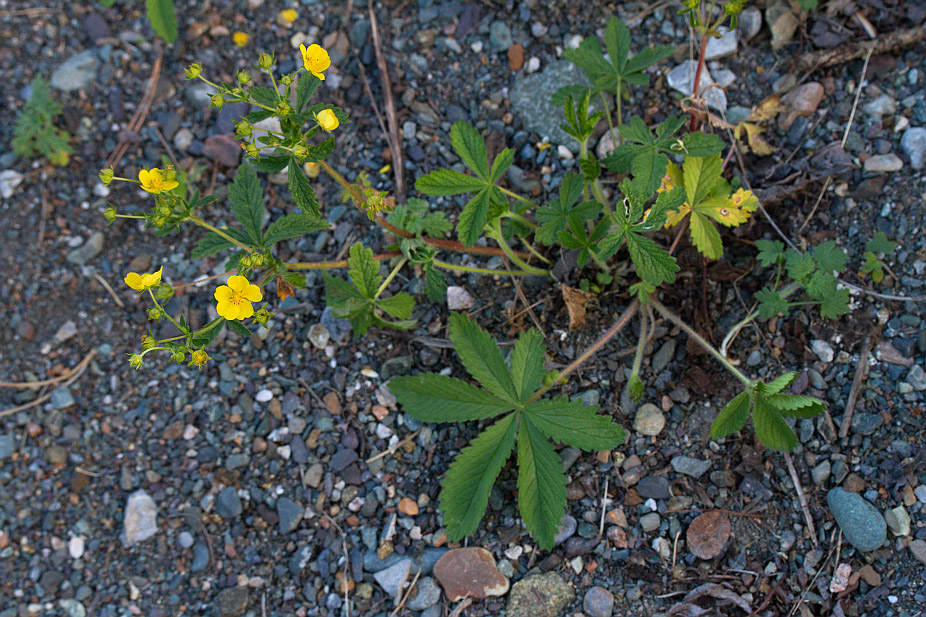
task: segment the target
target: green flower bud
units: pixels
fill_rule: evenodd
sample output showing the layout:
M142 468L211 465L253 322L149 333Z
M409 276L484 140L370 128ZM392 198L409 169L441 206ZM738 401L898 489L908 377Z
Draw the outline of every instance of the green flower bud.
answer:
M210 105L221 109L225 103L223 95L220 93L216 93L210 97Z
M272 313L265 308L261 308L254 312L254 320L259 323L266 328L268 320L276 314Z
M142 338L142 347L145 351L151 349L157 345L157 340L153 337L149 335L144 335Z
M99 173L99 177L102 183L107 186L112 182L114 175L114 171L110 168L102 169Z
M236 135L240 138L248 137L252 135L252 130L253 128L250 122L244 119L239 122L235 124L236 131Z
M202 72L202 68L200 64L196 63L192 63L185 71L185 75L188 80L194 79L200 76Z
M182 363L185 359L185 353L183 349L177 349L171 352L171 360L177 363Z
M173 296L173 288L169 285L165 283L161 283L154 291L154 294L157 299L162 300L167 300Z
M104 216L108 222L112 223L115 219L117 215L117 210L114 206L110 205L104 210Z
M285 86L287 86L291 85L294 81L294 80L291 74L284 74L280 79L280 83Z
M258 253L250 254L250 266L261 266L264 261L263 255Z
M134 354L130 354L129 361L130 366L137 370L141 368L143 364L143 359L141 355L132 353Z
M259 150L254 144L249 144L245 147L245 151L248 157L255 158L259 158Z
M147 309L147 316L148 320L153 321L160 321L162 314L162 310L156 307L151 308Z
M250 83L252 79L249 73L244 70L238 71L237 78L240 84L246 84Z
M257 67L264 70L269 70L276 63L272 55L261 52L258 57Z

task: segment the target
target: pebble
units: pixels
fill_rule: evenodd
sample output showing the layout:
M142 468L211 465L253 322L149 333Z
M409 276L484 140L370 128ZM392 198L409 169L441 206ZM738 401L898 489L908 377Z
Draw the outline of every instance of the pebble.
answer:
M88 87L96 78L100 62L95 50L87 50L71 57L57 68L53 72L50 83L53 87L66 92L84 89Z
M543 574L536 574L527 576L518 582L512 587L506 607L506 617L559 617L565 608L575 597L575 592L572 587L564 582L556 571Z
M923 366L915 363L911 368L906 377L906 382L912 386L914 390L922 392L922 391L926 391L926 370L924 370Z
M674 356L676 348L676 341L673 339L668 339L652 357L651 363L654 374L659 374L667 366ZM610 141L610 133L605 133L608 137Z
M55 340L60 343L65 342L77 334L77 328L75 322L71 320L68 320L58 328L54 336Z
M123 523L122 542L127 547L144 541L157 533L157 507L152 497L143 490L139 490L129 495L126 503Z
M226 487L220 491L216 497L215 504L216 513L224 519L229 519L238 517L242 513L243 509L241 500L235 488L233 487Z
M887 526L884 518L874 506L859 495L837 487L827 492L827 503L830 511L844 535L845 539L859 550L865 552L874 550L883 545L886 539Z
M814 467L811 472L812 479L815 484L819 486L824 484L831 474L831 464L827 459Z
M443 555L434 566L433 571L434 575L440 583L449 602L455 602L467 596L480 599L505 595L509 589L509 580L498 571L491 553L481 547L454 548Z
M686 456L676 456L671 461L671 465L676 472L691 476L697 478L701 477L705 473L711 468L711 461L707 460L702 460Z
M926 504L926 484L921 484L914 489L914 494L917 498L920 503ZM0 456L0 460L4 457ZM0 439L2 439L2 436L0 436Z
M70 390L67 386L59 386L52 391L50 401L54 409L63 410L76 404L76 400Z
M878 572L870 565L866 565L858 570L860 578L866 582L869 586L876 587L882 583L882 578Z
M74 559L79 559L84 555L85 549L85 539L81 536L71 537L68 543L68 551L70 556Z
M393 598L398 598L399 594L402 590L408 578L412 563L411 559L405 558L392 565L374 574L375 580L386 593Z
M913 556L919 561L924 564L926 564L926 540L918 539L913 541L908 545Z
M268 402L274 398L274 395L272 391L268 389L260 389L256 394L254 398L257 402L264 403Z
M558 529L557 533L554 538L554 543L557 545L561 544L574 535L577 529L577 522L575 518L568 514L565 514Z
M906 130L901 139L901 147L909 158L911 167L915 170L919 170L923 168L926 163L926 128L918 127L911 127Z
M669 487L669 483L665 476L646 476L639 481L635 488L640 496L647 499L669 499L671 495Z
M185 152L190 148L194 140L194 136L192 131L188 128L184 127L178 130L174 137L173 142L174 146L180 151Z
M878 414L872 413L856 413L853 417L850 425L852 432L861 435L871 435L882 425L883 421L882 417Z
M788 111L779 116L779 127L785 131L789 130L798 117L808 117L814 114L820 103L825 93L823 85L817 82L808 82L793 89L782 97L781 101Z
M712 60L731 55L737 50L737 30L728 30L725 26L721 26L716 29L722 35L718 38L714 37L710 37L705 48L705 60Z
M636 413L633 424L633 428L637 432L647 436L655 436L659 434L665 426L666 421L663 412L655 404L647 403L640 406Z
M810 341L811 350L815 353L820 360L826 363L832 362L835 356L835 352L832 346L827 342L819 339L815 339Z
M304 512L303 508L293 501L286 497L280 497L276 503L276 511L279 518L278 524L280 533L285 534L290 533L296 529L303 518Z
M889 510L885 514L885 519L888 527L894 535L899 537L909 535L911 530L911 517L902 505Z
M691 96L693 92L693 84L697 69L697 61L691 60L686 60L671 70L666 77L668 86L687 96ZM699 96L703 96L708 106L721 111L727 111L727 99L724 90L714 87L715 81L710 74L707 67L702 67L699 84Z
M507 51L509 66L510 71L519 71L524 65L524 47L520 44L513 44L508 49Z
M14 451L14 442L12 436L7 434L0 434L0 461L11 458Z
M758 34L761 28L762 22L762 15L760 9L753 7L745 9L738 17L737 29L743 41L748 41Z
M474 305L474 299L463 287L457 286L448 286L446 294L448 310L458 311L471 309Z
M72 598L60 599L57 605L64 610L66 617L86 617L87 613L86 607L78 600Z
M113 37L111 31L105 19L97 13L90 13L82 20L83 30L91 41L95 44L101 39L109 38Z
M489 34L489 41L493 51L507 51L513 42L511 31L507 24L503 21L495 21L490 25Z
M436 604L440 600L441 590L434 578L426 576L419 579L416 585L416 595L406 603L407 608L418 611L427 609Z
M205 157L225 167L234 168L238 166L242 151L238 142L229 134L220 133L220 134L211 135L204 141L202 153Z
M903 166L903 161L896 155L892 153L872 156L865 160L863 167L864 171L872 173L889 173L899 171Z
M643 515L640 519L640 524L644 531L645 532L652 532L658 529L661 523L661 519L658 513L652 512Z
M863 110L869 115L878 117L888 115L893 115L896 111L896 102L894 98L886 94L882 94L863 106Z
M564 84L591 85L584 72L568 61L563 60L549 63L542 71L530 74L518 74L510 90L511 111L523 121L525 130L537 133L542 139L546 139L556 144L572 145L576 141L561 129L563 109L562 105L554 106L551 100L555 92ZM593 113L599 109L594 101L588 112Z
M21 183L23 179L23 175L19 172L15 170L8 170L0 171L0 195L2 195L3 199L9 199L13 194L15 190Z
M238 586L222 590L216 597L215 606L217 617L239 617L246 612L249 602L249 592L247 587L243 586Z
M98 231L92 234L87 242L70 252L67 256L68 261L77 265L83 266L96 257L101 253L104 247L104 236L102 232Z
M526 64L525 71L528 74L534 73L540 69L541 62L539 58L535 56L533 56L528 59Z
M600 586L594 586L587 591L583 599L583 610L587 613L589 617L610 617L613 611L614 599L613 594L608 590Z

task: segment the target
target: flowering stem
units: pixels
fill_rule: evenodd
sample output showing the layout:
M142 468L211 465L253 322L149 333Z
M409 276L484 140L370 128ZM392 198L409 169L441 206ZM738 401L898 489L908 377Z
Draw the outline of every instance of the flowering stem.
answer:
M145 219L145 217L140 215L129 215L115 214L116 219L117 218L136 219Z
M156 306L177 328L182 334L184 331L179 324L160 304L157 299L154 295L152 289L149 287L147 290L152 300ZM186 336L186 334L183 335Z
M713 356L739 380L748 387L752 387L755 383L738 369L723 355L711 344L680 318L671 312L654 297L651 296L650 302L655 309L665 317L683 330L700 345Z
M490 275L532 276L534 273L521 270L516 270L502 271L486 268L472 267L452 264L435 259L432 262L434 266L445 269L450 270L483 274Z
M502 193L517 200L530 206L531 207L536 209L536 204L522 196L508 189L501 187L497 187ZM537 226L522 217L518 219L535 229ZM510 213L511 217L515 215L515 213Z
M379 287L375 295L375 298L378 298L388 286L397 274L404 264L408 261L404 256L393 268L389 274L383 281Z
M533 246L522 237L521 239L524 245L528 250L529 252L542 261L548 265L551 261L545 257L538 252Z
M707 33L702 31L701 35L699 55L698 63L692 88L692 101L695 107L700 109L700 105L696 102L699 92L700 77L704 66L707 40ZM690 120L689 131L695 131L698 127L698 119L693 113Z
M345 268L349 266L347 260L341 260L339 261L307 262L289 262L285 264L286 269L291 270L307 270L326 269ZM401 251L396 250L375 255L373 260L380 261L385 260L401 254Z
M511 248L504 239L501 229L500 221L496 218L491 235L499 244L502 249L509 258L522 269L537 275L545 276L549 276L549 271L536 268L531 266L521 259Z
M601 185L598 178L597 178L590 183L592 192L595 198L599 202L610 219L615 223L617 223L616 218L605 196ZM588 146L586 141L581 144L580 158L584 159L588 157ZM616 142L614 142L616 149Z
M545 386L532 395L525 404L532 403L539 399L556 384L565 383L565 378L575 370L599 350L618 333L625 327L641 304L635 299L609 330L604 333L597 341L588 348L559 374L555 382L551 385Z
M647 335L647 315L642 312L641 313L640 335L634 358L632 368L632 375L638 376L642 362L643 353L644 353Z
M209 230L232 243L245 251L251 252L252 248L237 240L227 233L206 222L202 219L194 215L190 215L187 220L193 223Z

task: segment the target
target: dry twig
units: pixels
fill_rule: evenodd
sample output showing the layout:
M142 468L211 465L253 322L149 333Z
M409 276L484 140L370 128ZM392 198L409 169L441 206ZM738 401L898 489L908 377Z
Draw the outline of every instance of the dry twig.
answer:
M875 337L875 330L872 330L867 336L861 350L845 411L840 427L839 434L839 439L845 439L848 433L857 403L862 382L867 375L869 366L868 361L868 356L872 348Z
M783 452L791 478L794 483L798 497L808 528L812 542L814 546L818 545L816 534L815 526L809 510L808 504L801 484L789 452Z
M848 62L872 53L879 54L916 44L926 38L926 29L922 25L910 29L893 32L873 40L845 44L832 49L806 53L799 57L796 62L797 71L813 71L822 68Z
M162 60L162 56L159 55L154 62L151 75L148 81L140 104L133 115L127 127L128 131L136 133L141 129L142 125L150 110L155 95L161 67ZM131 139L122 139L118 144L106 162L105 167L113 170L130 147Z
M65 380L65 385L70 385L79 377L89 364L89 363L95 355L95 350L91 350L78 365L68 373L62 376L61 380ZM43 403L51 397L51 392L27 403L0 411L0 417L4 417L39 405ZM42 383L35 381L32 385L26 387L35 387L34 383ZM15 385L10 387L20 387Z
M381 78L385 101L386 112L391 138L388 140L392 154L394 171L396 183L396 201L402 204L405 200L404 167L395 105L388 68L381 48L377 21L371 0L368 5L374 49Z

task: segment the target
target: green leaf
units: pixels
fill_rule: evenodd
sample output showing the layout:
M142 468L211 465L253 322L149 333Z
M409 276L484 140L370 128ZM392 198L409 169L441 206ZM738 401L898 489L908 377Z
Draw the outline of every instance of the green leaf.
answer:
M280 276L287 282L293 286L300 289L306 289L306 275L296 272L285 272Z
M771 396L780 393L794 381L798 374L797 372L789 372L780 376L771 382L767 383L759 383L757 386L758 390L765 396Z
M693 157L685 159L683 167L684 184L689 204L695 207L709 198L722 177L722 161L719 155L705 157Z
M364 297L370 299L374 298L383 279L379 274L380 264L375 260L373 251L358 242L351 246L348 259L349 275L353 284Z
M744 391L738 395L726 404L716 418L712 426L710 435L711 439L717 439L725 437L742 429L745 423L748 418L751 404L749 391Z
M550 199L549 206L537 208L536 215L537 221L541 224L536 233L536 239L547 245L553 244L557 239L559 232L566 229L567 218L574 217L580 221L592 220L597 217L600 211L600 205L594 202L586 202L576 207L576 203L582 194L583 184L581 177L573 172L567 172L560 185L558 198Z
M849 304L850 298L850 292L846 289L837 289L834 293L825 297L822 301L820 307L821 316L827 319L834 319L849 312L850 308Z
M686 134L682 139L683 150L686 157L709 157L715 155L719 155L723 149L723 141L715 134L704 133L699 131L695 131Z
M781 295L778 291L768 288L764 288L755 293L755 298L759 303L757 310L760 319L770 319L777 315L783 315L787 314L789 308L789 304Z
M332 137L318 144L312 144L307 147L306 155L303 157L302 162L314 162L316 163L325 160L332 152L334 148L334 138Z
M148 18L155 33L167 43L174 43L178 36L178 31L174 6L172 0L146 0L146 9Z
M517 402L519 398L506 366L496 342L488 333L463 313L452 313L450 317L449 336L464 366L473 377L495 395L509 402Z
M307 72L299 75L296 88L296 101L294 111L298 114L304 113L307 105L312 96L321 84L321 80Z
M252 97L256 102L268 107L275 107L279 102L279 94L272 88L252 86L250 89L250 93Z
M817 270L814 271L809 280L804 285L808 295L817 300L822 300L831 295L837 293L837 281L834 275L828 272Z
M488 220L490 203L491 190L488 186L472 197L460 214L457 226L458 239L464 246L469 247L473 246L482 233L484 227Z
M451 222L447 220L443 212L430 212L428 202L418 198L409 198L405 204L397 205L392 213L388 213L387 220L394 225L417 236L422 234L432 237L441 238L454 227Z
M492 165L489 180L493 184L498 182L503 176L507 170L512 165L514 158L514 151L508 148L504 148L495 158Z
M877 254L887 254L892 252L897 248L897 243L888 240L885 232L877 231L872 239L866 242L865 249L866 251Z
M651 208L649 212L641 222L634 224L632 231L639 233L644 233L656 230L662 228L666 224L668 213L679 208L685 201L685 193L683 187L674 187L672 189L658 193L656 201Z
M191 259L201 259L230 248L235 248L234 244L222 237L212 232L208 232L207 235L200 239L196 246L191 253Z
M764 267L781 262L784 258L784 244L779 241L773 241L762 239L755 242L759 251L757 258L760 264Z
M416 182L416 189L423 194L434 196L454 195L468 193L474 193L484 189L489 185L486 181L449 169L439 169L420 177Z
M631 233L626 236L631 259L636 269L638 276L656 288L664 282L672 283L675 279L675 275L680 269L676 263L676 259L665 250L647 237L635 233Z
M433 265L433 262L430 262L425 265L425 292L428 298L432 301L441 301L446 297L447 287L445 276L443 272Z
M289 213L277 219L270 224L266 231L264 238L264 245L268 247L278 242L305 234L327 229L329 225L328 221L319 220L306 214L293 213Z
M567 85L559 88L553 95L550 102L556 107L560 107L564 106L569 98L575 101L579 101L592 90L586 86L578 85ZM564 50L564 58L567 51L572 50Z
M658 189L665 174L669 161L666 155L651 149L643 150L634 157L631 166L631 171L635 181L641 190L650 195Z
M770 405L764 396L758 395L754 399L753 422L757 437L768 448L781 451L791 451L798 443L797 438L780 413Z
M485 512L491 488L502 467L508 458L514 445L517 426L515 421L517 414L512 413L490 426L461 451L449 468L442 484L440 508L443 514L443 523L447 528L448 539L456 541L474 532Z
M692 211L690 219L690 230L693 243L698 250L705 256L711 259L719 259L723 253L722 241L716 228L706 215L696 211Z
M248 328L238 321L234 320L226 320L226 324L229 329L243 337L250 337L251 333Z
M249 159L256 171L264 173L277 173L287 166L290 160L290 156L286 155L282 155L280 156L268 156L255 159Z
M414 299L407 293L401 292L385 299L380 298L376 302L376 307L398 319L408 319L414 308Z
M585 181L590 182L594 181L600 176L601 170L601 166L598 160L592 156L588 156L590 157L579 159L579 167L582 172L582 176Z
M622 428L611 421L609 417L597 413L598 405L584 406L580 400L570 401L565 395L554 399L541 400L530 404L525 409L525 413L539 430L552 439L586 451L611 450L624 441L625 434Z
M490 182L491 175L488 163L485 142L477 130L470 124L464 120L458 120L451 128L450 134L452 146L457 154L463 161L477 176L486 182ZM513 152L511 157L513 161Z
M823 401L814 397L794 395L776 394L765 398L768 404L785 415L804 419L808 418L812 418L824 412L826 405Z
M313 189L301 166L296 162L294 158L290 158L288 168L288 185L294 201L303 214L309 215L315 219L320 218L320 207Z
M546 350L543 340L543 335L539 330L533 329L521 334L516 342L510 357L510 373L518 398L522 402L526 401L540 386L544 371L544 355Z
M262 235L261 230L264 211L264 198L260 182L253 167L249 162L245 162L239 168L229 188L229 197L232 212L253 243L258 245L262 245Z
M204 333L196 334L192 337L191 344L194 347L203 348L211 344L226 325L227 321L220 317L221 321L216 325L211 328Z
M424 422L459 422L490 418L514 409L514 404L502 400L483 390L458 379L432 373L411 377L395 377L388 382L389 390L394 394L406 413Z
M884 277L884 270L881 262L875 253L869 251L864 253L865 262L863 264L860 270L860 274L870 274L873 282L880 284Z
M555 536L563 518L566 502L566 479L562 463L551 443L533 423L530 415L521 415L518 437L518 507L526 527L540 547L547 550L552 549Z
M357 289L356 287L346 280L323 273L323 277L326 289L326 304L334 308L346 308L351 306L351 301L358 301L362 304L369 304L370 300Z
M792 249L785 250L785 265L789 276L795 281L804 285L809 282L812 275L816 267L816 263L810 255L798 252Z
M827 273L839 273L843 271L848 257L847 253L837 247L834 241L830 240L816 246L813 252L813 258L820 270Z

